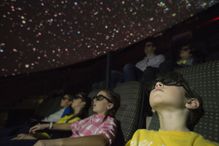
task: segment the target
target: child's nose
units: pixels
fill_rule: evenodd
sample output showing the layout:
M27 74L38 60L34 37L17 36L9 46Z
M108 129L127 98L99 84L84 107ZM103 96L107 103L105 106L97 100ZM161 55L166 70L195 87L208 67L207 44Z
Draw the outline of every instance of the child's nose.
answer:
M95 99L93 99L93 103L96 103L97 100Z

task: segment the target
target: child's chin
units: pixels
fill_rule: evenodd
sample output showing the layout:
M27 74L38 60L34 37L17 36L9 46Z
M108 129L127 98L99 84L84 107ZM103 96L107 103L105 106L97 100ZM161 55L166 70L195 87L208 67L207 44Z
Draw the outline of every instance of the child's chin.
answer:
M97 112L95 108L94 107L92 111L96 113Z
M155 107L162 105L163 105L163 102L158 100L159 101L156 101L150 102L150 104L152 108Z

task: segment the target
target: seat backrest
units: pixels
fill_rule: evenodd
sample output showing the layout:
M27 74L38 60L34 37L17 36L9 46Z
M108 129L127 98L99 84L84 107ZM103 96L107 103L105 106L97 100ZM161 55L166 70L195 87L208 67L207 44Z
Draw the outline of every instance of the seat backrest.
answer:
M194 130L204 136L205 138L219 142L219 89L219 61L211 61L213 62L209 62L192 66L193 67L188 67L176 70L181 73L182 73L184 77L188 82L191 87L201 96L203 100L203 104L205 111L205 115L201 118L200 122L196 125ZM159 129L159 124L158 119L155 114L152 119L150 124L149 129Z
M119 109L116 115L116 117L121 123L121 129L122 129L125 141L129 140L135 131L139 128L145 128L145 114L143 108L145 105L145 100L144 96L145 96L143 88L139 82L133 81L129 81L131 82L127 82L117 85L115 89L113 90L117 93L120 94L121 98L121 104Z
M62 96L58 96L56 97L49 97L44 100L37 108L35 112L35 116L36 115L40 117L45 117L59 110L60 108L60 103Z

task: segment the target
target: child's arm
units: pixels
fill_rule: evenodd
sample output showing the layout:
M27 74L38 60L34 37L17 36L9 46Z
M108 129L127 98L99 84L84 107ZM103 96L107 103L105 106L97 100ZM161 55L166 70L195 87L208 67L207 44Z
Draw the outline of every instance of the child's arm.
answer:
M64 124L53 124L53 126L49 129L60 130L65 130L68 131L66 130L71 130L70 124L71 125L72 124L66 123Z
M108 141L106 137L102 135L96 135L92 136L88 136L75 138L65 138L50 140L40 140L33 146L45 146L43 145L50 146L109 146Z
M34 133L39 130L47 129L48 127L48 129L61 130L71 130L70 124L66 123L67 124L53 124L49 123L51 124L38 124L30 128L29 131L30 133Z

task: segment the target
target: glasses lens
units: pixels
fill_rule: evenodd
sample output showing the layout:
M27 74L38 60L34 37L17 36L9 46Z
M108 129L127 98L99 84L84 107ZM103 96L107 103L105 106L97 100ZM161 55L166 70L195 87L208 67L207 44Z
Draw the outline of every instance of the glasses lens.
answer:
M69 100L69 98L65 97L63 97L62 100Z
M97 101L101 101L101 100L105 99L109 102L113 102L111 100L106 97L102 95L97 95L99 96L95 96L94 95L93 100L96 99Z
M94 96L93 99L94 101L94 99L98 101L100 101L104 99L102 96Z
M169 86L167 85L172 86L183 86L183 81L179 78L176 76L177 77L171 76L167 77L161 77L156 79L155 84L158 82L164 83L162 84Z

